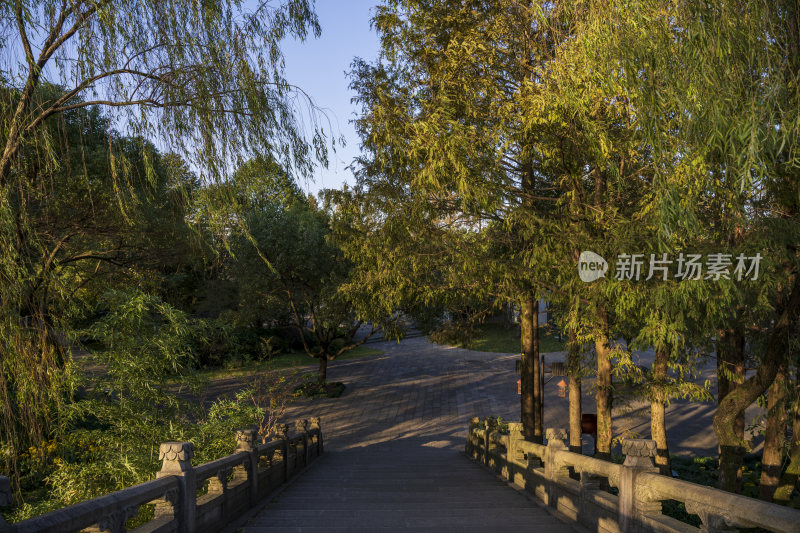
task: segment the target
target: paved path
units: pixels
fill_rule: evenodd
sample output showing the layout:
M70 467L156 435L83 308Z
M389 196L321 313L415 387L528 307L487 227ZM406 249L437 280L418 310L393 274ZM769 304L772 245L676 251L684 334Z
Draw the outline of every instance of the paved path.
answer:
M465 532L508 531L508 527L521 531L573 532L572 527L558 521L544 509L462 455L468 418L492 414L518 419L518 400L515 381L513 356L475 352L437 346L421 338L373 345L387 352L382 356L331 363L328 378L349 384L342 398L307 401L294 405L286 419L321 415L326 448L324 456L244 527L245 533L293 531L454 531Z

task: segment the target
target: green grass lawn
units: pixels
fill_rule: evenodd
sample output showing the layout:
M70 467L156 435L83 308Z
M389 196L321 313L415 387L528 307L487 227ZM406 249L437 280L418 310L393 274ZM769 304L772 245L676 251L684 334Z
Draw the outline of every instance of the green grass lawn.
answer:
M462 346L470 349L487 352L508 353L520 353L520 334L518 325L507 329L503 324L493 323L485 323L477 326L477 332L469 346ZM540 353L566 350L566 343L560 340L543 326L540 330Z
M225 368L203 369L200 374L208 379L215 379L238 376L256 372L289 368L318 367L318 359L313 359L304 352L293 352L278 355L267 361L254 361L238 364L232 364ZM379 355L385 352L362 345L346 352L333 361L329 362L329 368L338 362L344 360Z

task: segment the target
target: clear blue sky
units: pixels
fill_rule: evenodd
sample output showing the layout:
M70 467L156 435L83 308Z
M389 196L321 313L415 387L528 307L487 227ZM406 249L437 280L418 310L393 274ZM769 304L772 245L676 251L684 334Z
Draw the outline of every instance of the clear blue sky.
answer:
M370 61L377 58L379 45L377 36L370 28L370 20L378 0L316 0L316 10L322 29L321 37L303 42L287 39L282 46L285 56L287 81L300 87L311 96L317 105L325 110L336 132L344 136L347 143L345 147L337 147L336 154L331 154L329 168L317 168L313 182L299 184L307 191L316 194L321 188L339 188L344 182L355 183L351 171L346 168L359 152L359 142L351 121L357 108L350 101L354 93L348 89L349 81L346 74L354 57L361 57ZM323 124L325 131L329 130L327 124Z

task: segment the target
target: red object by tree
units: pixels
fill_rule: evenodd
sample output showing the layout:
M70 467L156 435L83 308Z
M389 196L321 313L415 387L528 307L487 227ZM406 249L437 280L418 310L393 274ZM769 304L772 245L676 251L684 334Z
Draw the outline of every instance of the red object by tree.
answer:
M585 413L581 417L581 430L582 434L588 434L595 435L597 431L597 414Z

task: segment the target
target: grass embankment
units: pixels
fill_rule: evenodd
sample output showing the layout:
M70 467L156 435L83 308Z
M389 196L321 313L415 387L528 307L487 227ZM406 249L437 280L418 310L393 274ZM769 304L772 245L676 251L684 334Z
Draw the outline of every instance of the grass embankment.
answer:
M462 344L458 346L478 351L501 353L520 353L520 331L517 325L510 328L498 323L485 323L477 326L472 341L466 344ZM540 353L560 351L566 350L566 344L564 340L560 341L547 327L540 327Z
M201 370L200 374L208 380L241 376L257 372L294 368L317 367L319 363L317 359L312 358L304 352L291 352L277 355L270 359L262 361L233 362L222 368L212 368ZM385 352L362 345L344 353L329 364L334 365L339 361L380 355Z

